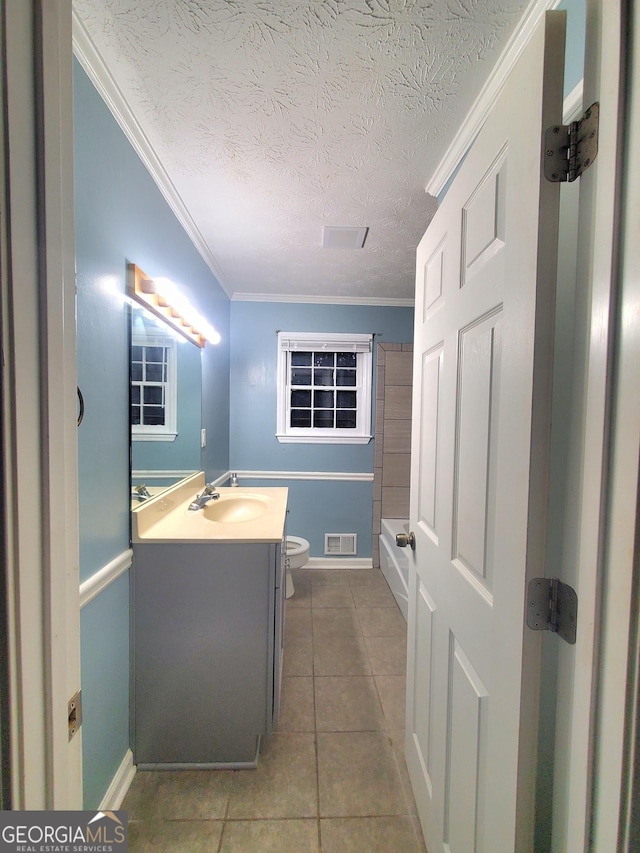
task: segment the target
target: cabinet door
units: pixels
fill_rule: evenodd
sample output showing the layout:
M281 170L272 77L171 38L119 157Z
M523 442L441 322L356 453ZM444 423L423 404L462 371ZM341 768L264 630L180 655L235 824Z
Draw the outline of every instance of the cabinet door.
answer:
M268 731L272 716L274 599L274 546L266 544L210 545L136 545L134 573L135 757L137 765L230 764L241 765L255 763L257 738Z

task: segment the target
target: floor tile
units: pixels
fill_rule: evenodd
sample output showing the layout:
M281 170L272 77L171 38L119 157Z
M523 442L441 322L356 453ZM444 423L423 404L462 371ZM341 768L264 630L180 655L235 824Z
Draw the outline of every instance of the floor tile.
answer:
M348 582L352 585L379 583L387 585L384 576L380 570L376 569L355 569L351 570L345 570L343 573Z
M301 572L306 572L309 578L312 583L341 584L348 584L347 572L339 569L302 569Z
M282 820L226 821L219 853L281 853L286 850L295 853L315 853L319 852L318 824L316 819L300 820Z
M374 675L406 675L406 636L390 637L367 637L363 637L367 651L371 670Z
M152 821L128 821L128 853L187 853L210 853L217 851L224 822L211 820L193 821L172 821L154 820Z
M304 582L293 577L294 591L294 595L291 597L286 599L286 609L295 609L300 608L307 609L311 607L311 586L310 582Z
M320 823L321 841L323 853L374 853L421 853L422 849L421 841L417 837L411 817L405 816L391 817L348 818L336 819L321 819Z
M313 676L313 645L311 636L297 636L294 634L285 636L283 667L283 676Z
M384 676L376 675L375 682L386 721L386 728L392 731L405 729L406 703L406 680L404 676Z
M182 770L178 771L150 771L141 792L129 814L130 818L136 820L179 820L198 821L224 818L233 779L233 771Z
M398 608L395 599L390 589L385 585L374 583L356 584L350 585L352 595L356 608L362 608L381 607Z
M409 813L417 816L417 811L416 806L405 757L405 733L404 729L390 732L389 733L391 739L392 747L395 757Z
M358 608L357 613L363 636L368 637L389 637L396 636L406 639L407 625L399 609L396 605L394 608L384 607Z
M327 636L316 638L313 645L313 668L315 676L344 675L370 675L371 671L367 649L363 638L359 636Z
M351 732L347 733L317 733L320 817L393 815L406 814L408 811L390 739L386 734L375 732Z
M417 814L412 814L411 818L414 829L415 834L418 841L418 845L419 853L428 853L426 847L419 819Z
M278 732L313 732L315 728L314 691L313 677L284 676L282 681L281 704L278 725Z
M257 769L235 772L233 785L229 797L227 818L264 818L315 817L317 813L317 794L316 761L314 737L313 733L277 733L263 741L259 763Z
M355 605L349 584L340 584L312 583L312 608L341 608L346 607L353 608Z
M149 779L153 774L148 771L137 771L133 779L122 804L121 808L126 811L130 817L134 814L135 808L144 788Z
M316 719L317 731L328 732L363 731L382 731L385 727L385 720L373 677L350 677L316 677L315 682L316 710Z
M310 636L312 624L311 619L311 610L308 608L287 608L285 614L285 640L292 637Z
M313 631L314 641L331 636L361 636L361 630L355 608L321 608L312 611L313 621Z

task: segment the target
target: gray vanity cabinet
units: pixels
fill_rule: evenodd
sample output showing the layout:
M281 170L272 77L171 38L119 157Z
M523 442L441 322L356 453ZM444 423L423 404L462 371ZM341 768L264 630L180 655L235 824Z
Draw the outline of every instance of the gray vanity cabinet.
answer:
M133 591L133 726L134 758L137 767L252 766L256 763L260 736L269 733L277 722L280 689L284 614L284 580L281 543L178 543L138 544L134 546Z

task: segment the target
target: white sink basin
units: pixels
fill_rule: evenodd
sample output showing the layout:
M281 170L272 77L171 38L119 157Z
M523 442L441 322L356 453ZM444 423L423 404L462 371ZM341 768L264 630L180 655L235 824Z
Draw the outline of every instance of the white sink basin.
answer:
M134 543L153 542L237 542L250 543L281 542L284 534L288 489L279 487L216 487L220 498L209 500L201 510L189 510L190 506L205 487L205 479L202 471L161 493L143 502L132 511L132 538Z
M207 520L222 523L236 523L249 521L261 517L269 508L269 499L259 495L245 495L228 495L208 502L203 508L202 513Z

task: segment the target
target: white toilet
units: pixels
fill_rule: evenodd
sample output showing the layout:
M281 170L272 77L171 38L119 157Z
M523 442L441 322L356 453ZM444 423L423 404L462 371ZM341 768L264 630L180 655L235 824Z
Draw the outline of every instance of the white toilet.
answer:
M290 570L301 568L308 562L310 545L307 540L299 537L291 536L287 536L285 544L286 546L285 560L286 576L286 598L292 597L294 593L294 588Z

